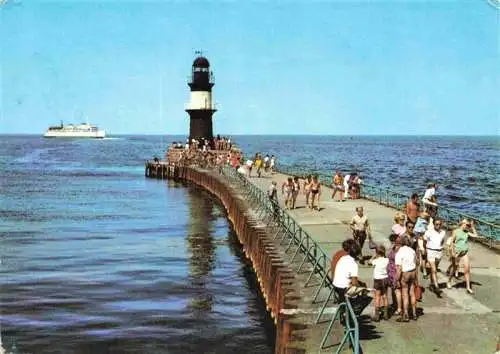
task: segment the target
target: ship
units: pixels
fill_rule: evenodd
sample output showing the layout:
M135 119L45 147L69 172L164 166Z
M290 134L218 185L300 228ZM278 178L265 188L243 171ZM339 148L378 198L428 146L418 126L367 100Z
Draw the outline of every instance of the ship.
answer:
M57 126L50 126L44 134L44 138L104 138L106 134L105 130L101 130L96 126L88 123L74 124L70 124L64 125L61 120L61 124Z

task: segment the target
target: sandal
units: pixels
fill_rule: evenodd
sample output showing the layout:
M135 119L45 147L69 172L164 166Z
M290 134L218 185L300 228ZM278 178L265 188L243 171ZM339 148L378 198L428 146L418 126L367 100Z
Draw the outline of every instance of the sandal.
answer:
M474 294L474 291L473 290L469 288L470 289L466 289L467 292L472 295Z
M408 315L403 315L397 319L396 318L396 322L409 322L409 320Z

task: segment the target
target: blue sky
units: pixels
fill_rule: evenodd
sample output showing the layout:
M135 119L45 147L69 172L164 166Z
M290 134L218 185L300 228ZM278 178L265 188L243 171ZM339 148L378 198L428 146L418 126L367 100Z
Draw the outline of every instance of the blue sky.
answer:
M69 123L87 119L114 134L186 134L189 128L184 106L189 100L188 78L195 50L203 49L215 74L214 96L219 110L214 116L214 131L223 134L400 134L494 135L499 133L500 88L499 51L500 12L485 0L447 1L260 1L256 2L188 1L123 2L113 1L51 1L8 0L1 8L0 43L1 76L0 133L42 133L49 126L63 120Z

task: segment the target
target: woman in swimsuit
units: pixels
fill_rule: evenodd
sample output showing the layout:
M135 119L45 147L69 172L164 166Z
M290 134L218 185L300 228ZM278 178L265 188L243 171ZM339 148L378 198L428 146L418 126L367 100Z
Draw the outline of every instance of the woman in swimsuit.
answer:
M304 192L306 199L306 207L308 208L310 207L309 203L309 199L311 192L312 176L310 175L308 175L303 185Z
M295 176L293 180L293 186L292 201L292 205L291 209L295 209L296 200L300 191L300 186L299 177L297 176Z
M469 241L468 243L469 236L477 236L477 232L474 225L473 221L469 219L463 219L459 227L452 232L451 239L452 265L452 269L449 270L449 279L446 286L450 289L453 286L452 281L453 276L457 270L461 260L463 259L464 263L464 276L466 283L466 291L470 294L475 294L471 288L470 275L471 262L468 254L469 250Z
M291 209L292 199L294 187L294 185L293 181L291 177L288 177L287 181L283 182L282 187L282 193L284 197L285 209Z
M321 193L321 186L317 175L312 176L311 191L311 210L314 209L320 210L319 201ZM316 197L317 199L317 206L313 205L315 204Z

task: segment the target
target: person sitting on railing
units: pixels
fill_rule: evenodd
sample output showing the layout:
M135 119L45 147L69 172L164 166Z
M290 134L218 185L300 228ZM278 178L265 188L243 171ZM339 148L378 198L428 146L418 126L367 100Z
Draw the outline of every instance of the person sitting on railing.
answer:
M424 205L426 209L425 211L434 218L437 213L437 207L438 207L436 195L437 184L433 183L429 183L427 188L422 199Z
M345 296L348 289L352 286L358 286L362 284L358 279L358 265L356 262L356 258L360 250L358 244L352 238L344 241L342 245L345 255L338 257L336 264L332 264L333 278L333 284L336 297L340 303L345 302Z

